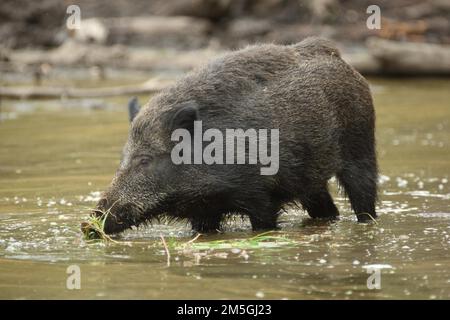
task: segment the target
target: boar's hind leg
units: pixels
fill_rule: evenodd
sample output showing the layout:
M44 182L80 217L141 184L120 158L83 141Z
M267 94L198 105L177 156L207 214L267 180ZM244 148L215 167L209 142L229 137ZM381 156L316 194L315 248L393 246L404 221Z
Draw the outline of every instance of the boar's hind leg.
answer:
M222 217L221 215L210 215L212 216L204 217L194 217L190 219L191 225L192 225L192 229L200 233L207 233L216 232L220 230Z
M354 162L346 165L342 171L338 173L337 177L340 183L343 187L350 201L352 208L357 216L358 222L367 222L372 220L372 218L376 218L375 205L377 197L377 171L375 158L363 161Z
M334 203L332 198L327 189L328 188L324 188L323 191L308 196L302 203L303 206L307 211L311 218L315 218L336 219L339 214L338 210Z

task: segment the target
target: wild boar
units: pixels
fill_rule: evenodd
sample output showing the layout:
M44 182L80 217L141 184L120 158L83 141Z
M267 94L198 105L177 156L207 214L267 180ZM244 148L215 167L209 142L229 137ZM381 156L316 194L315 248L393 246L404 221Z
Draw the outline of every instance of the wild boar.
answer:
M375 114L370 91L366 80L340 57L340 53L330 41L317 38L308 38L294 45L263 44L228 53L179 79L175 84L156 95L137 113L132 122L120 165L110 186L101 199L94 214L108 211L104 231L112 234L162 216L189 221L197 232L209 232L220 229L225 217L233 213L248 216L254 230L276 228L280 210L292 203L300 203L312 218L336 219L339 213L328 190L328 180L335 176L345 192L359 221L364 222L376 217L375 206L377 198L377 164L375 142ZM225 133L226 129L259 130L278 130L278 141L265 140L270 147L278 147L278 167L275 174L261 174L262 163L173 163L173 150L179 141L174 141L173 134L178 128L193 133L195 124L200 121L202 134L211 129ZM201 141L200 152L206 148L207 143ZM248 153L251 148L246 144L243 152Z

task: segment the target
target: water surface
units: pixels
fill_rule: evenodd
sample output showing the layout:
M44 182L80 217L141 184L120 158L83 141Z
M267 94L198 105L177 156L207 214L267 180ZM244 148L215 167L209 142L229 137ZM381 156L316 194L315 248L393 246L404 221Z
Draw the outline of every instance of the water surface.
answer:
M121 149L127 134L126 98L64 101L1 101L0 128L0 298L171 298L208 299L212 298L329 299L381 299L450 299L450 187L449 183L450 155L450 93L447 80L389 80L371 79L377 114L377 137L381 174L378 224L358 225L346 201L334 188L334 197L343 217L336 223L313 222L302 210L293 209L281 216L281 230L278 234L289 238L295 245L278 244L267 248L235 248L189 251L173 250L169 267L160 236L183 243L194 236L186 224L161 224L126 232L118 239L129 244L86 243L82 239L79 226L98 199L100 191L107 186L118 164ZM226 233L201 237L198 241L245 238L253 236L248 223L239 219L228 224ZM66 288L67 268L71 265L79 265L81 272L81 290L71 290ZM368 289L367 284L367 266L381 265L381 289Z

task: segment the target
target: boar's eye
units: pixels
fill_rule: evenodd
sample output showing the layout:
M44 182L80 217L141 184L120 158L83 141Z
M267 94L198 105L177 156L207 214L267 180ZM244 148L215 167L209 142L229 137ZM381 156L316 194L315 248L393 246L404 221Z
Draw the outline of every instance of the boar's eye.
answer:
M152 159L151 157L145 156L137 156L139 157L135 157L133 161L135 166L140 166L145 167L149 165L151 163Z
M139 164L142 166L146 166L150 164L150 159L148 158L142 158L139 160Z

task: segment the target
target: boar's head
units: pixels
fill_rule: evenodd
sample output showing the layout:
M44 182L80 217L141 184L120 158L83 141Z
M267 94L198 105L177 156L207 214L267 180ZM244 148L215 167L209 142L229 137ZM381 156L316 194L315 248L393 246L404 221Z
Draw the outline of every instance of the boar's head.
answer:
M176 103L169 107L162 107L155 101L137 113L134 107L130 111L131 126L127 142L124 147L121 162L109 187L103 194L97 205L97 209L92 214L98 216L107 212L104 231L109 234L116 233L158 217L169 212L173 217L184 218L183 214L189 211L189 207L209 190L211 190L211 178L199 171L201 165L175 165L171 159L171 152L175 142L171 141L171 135L174 130L180 128L193 130L195 120L199 120L199 109L195 102Z

